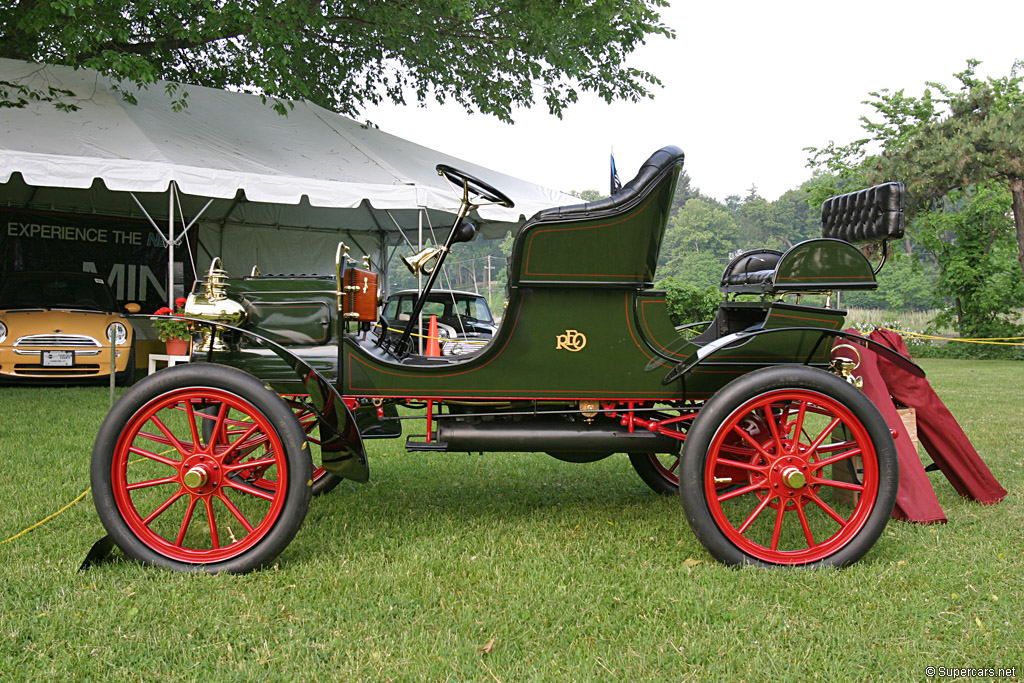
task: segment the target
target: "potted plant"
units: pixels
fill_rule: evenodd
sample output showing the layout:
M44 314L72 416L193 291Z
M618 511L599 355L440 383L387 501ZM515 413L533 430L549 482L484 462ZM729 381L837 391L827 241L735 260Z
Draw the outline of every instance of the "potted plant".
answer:
M184 315L183 307L187 301L183 296L175 299L175 309L173 310L168 307L162 307L156 310L153 314L160 317L151 319L153 327L157 330L159 339L166 343L168 355L187 355L192 337L186 321L178 318Z

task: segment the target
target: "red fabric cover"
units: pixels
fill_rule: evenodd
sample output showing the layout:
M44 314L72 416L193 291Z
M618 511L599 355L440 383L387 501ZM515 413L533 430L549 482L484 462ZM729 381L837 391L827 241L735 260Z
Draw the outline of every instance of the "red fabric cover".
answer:
M946 523L946 518L917 452L891 398L880 368L879 358L874 352L858 344L861 357L860 365L855 372L863 379L863 392L879 410L890 429L896 432L895 441L899 465L899 481L895 506L892 515L894 519L920 523ZM849 329L844 332L857 334L856 330ZM844 343L841 338L837 343Z
M879 355L878 364L890 395L902 404L917 409L918 438L925 449L959 494L985 504L993 504L1003 499L1008 493L998 482L971 444L968 438L951 413L939 398L926 379L915 377ZM869 337L908 357L910 354L901 336L890 330L875 330Z

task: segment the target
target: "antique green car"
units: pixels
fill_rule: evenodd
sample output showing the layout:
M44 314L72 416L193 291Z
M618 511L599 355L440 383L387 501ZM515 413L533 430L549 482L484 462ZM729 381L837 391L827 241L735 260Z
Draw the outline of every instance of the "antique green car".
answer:
M858 560L873 546L891 515L897 489L897 459L891 432L872 403L855 387L848 358L832 359L835 342L869 344L842 331L845 312L831 305L834 291L875 288L875 268L851 242L883 242L903 235L903 185L892 183L833 198L822 206L823 237L799 243L784 253L761 249L740 255L727 266L720 285L725 297L714 320L677 329L669 321L665 293L653 289L655 268L684 154L669 146L653 154L636 177L608 199L540 211L517 232L509 263L507 308L491 343L456 357L419 349L411 323L398 334L373 334L379 299L375 269L350 263L340 247L333 277L229 277L215 266L185 307L199 335L195 362L157 372L126 392L101 425L92 456L92 482L97 511L113 542L133 559L179 570L244 572L265 565L285 549L306 516L310 498L344 478L365 483L370 474L363 440L403 436L408 451L543 452L569 463L587 463L625 452L640 477L656 492L680 495L691 529L714 557L728 564L842 566ZM467 212L486 203L514 205L499 189L456 169L440 165L437 170L462 189L462 207L444 243L409 260L409 268L430 276L408 315L417 320L449 251L475 236ZM912 362L878 345L871 348L919 374Z

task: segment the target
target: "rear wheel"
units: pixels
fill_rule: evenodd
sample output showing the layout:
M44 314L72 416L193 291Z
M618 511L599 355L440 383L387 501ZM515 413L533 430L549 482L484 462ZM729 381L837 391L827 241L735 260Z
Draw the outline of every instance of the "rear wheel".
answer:
M311 464L303 430L289 407L259 380L235 368L195 362L171 368L146 378L123 395L102 424L93 450L91 475L94 499L100 518L112 539L129 557L151 564L184 571L245 572L270 563L288 545L303 521L309 505L311 485ZM204 412L212 406L218 408L209 438L202 439ZM247 475L258 470L260 485L252 484ZM228 424L245 425L244 429L227 428Z
M688 433L680 470L682 502L693 531L713 556L727 564L842 566L859 560L876 542L891 515L897 490L898 470L895 446L883 418L864 394L835 375L803 366L778 366L751 372L730 383L707 402ZM842 482L831 476L832 466L846 467L853 458L861 458L863 473L861 483Z
M675 454L641 453L629 453L628 457L633 468L643 481L657 494L674 496L679 494L679 472L680 456Z

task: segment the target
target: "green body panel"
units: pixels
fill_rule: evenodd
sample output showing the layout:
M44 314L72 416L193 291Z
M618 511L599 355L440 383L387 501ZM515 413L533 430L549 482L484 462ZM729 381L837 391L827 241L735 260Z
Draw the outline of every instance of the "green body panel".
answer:
M756 335L738 347L720 350L686 376L685 388L679 381L663 387L661 380L671 368L696 352L699 346L682 338L669 321L664 292L599 288L543 287L516 292L494 341L480 353L469 358L443 359L432 365L398 364L367 351L349 337L342 343L343 395L357 397L571 400L590 399L621 400L669 400L708 397L732 379L756 367L781 363L827 364L831 345L814 332L786 329L777 333ZM761 320L768 329L812 327L834 330L842 326L843 311L788 304L754 302L739 309L745 316Z
M331 344L334 331L332 310L336 305L336 286L333 276L266 276L235 279L227 281L227 296L243 305L247 315L247 328L260 335L289 346L317 346Z
M363 397L533 398L543 399L621 398L625 399L676 398L679 390L660 386L661 373L645 371L651 356L639 338L631 322L636 291L608 288L540 288L514 291L499 331L488 346L471 357L440 358L433 365L399 364L374 355L349 338L342 340L342 391L346 396Z
M775 291L797 290L856 289L874 289L877 285L871 265L865 256L854 246L841 240L823 238L804 241L795 245L784 254L779 263L773 281Z

